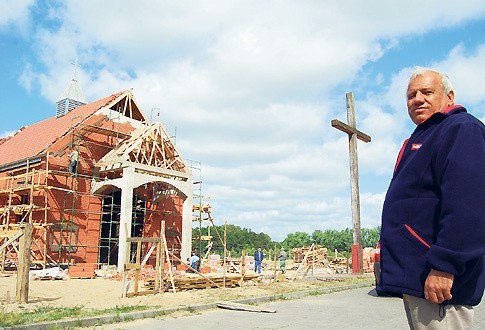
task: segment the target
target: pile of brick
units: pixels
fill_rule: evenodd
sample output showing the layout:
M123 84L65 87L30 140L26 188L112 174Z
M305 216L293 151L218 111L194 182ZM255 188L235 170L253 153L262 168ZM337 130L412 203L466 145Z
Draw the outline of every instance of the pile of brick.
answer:
M69 268L69 277L72 278L94 278L95 276L95 271L97 268L97 264L95 263L79 263L75 265L71 265Z

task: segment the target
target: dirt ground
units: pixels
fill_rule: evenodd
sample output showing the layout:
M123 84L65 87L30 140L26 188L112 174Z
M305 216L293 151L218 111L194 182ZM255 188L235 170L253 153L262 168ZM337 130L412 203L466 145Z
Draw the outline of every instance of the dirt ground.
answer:
M33 310L40 306L65 307L81 307L91 309L104 309L116 307L137 305L158 308L165 308L185 306L226 300L230 300L263 296L288 292L309 290L324 286L335 285L342 285L340 282L342 277L348 277L351 275L331 275L322 272L320 279L313 277L313 280L298 280L290 282L292 275L289 271L281 282L274 283L270 278L273 274L269 272L262 275L259 281L253 281L245 282L243 286L232 288L198 289L176 292L165 292L157 294L144 295L122 298L122 281L118 278L71 279L59 280L30 280L29 285L29 303L23 305L16 303L16 286L17 278L15 274L5 275L0 275L0 311L5 312L23 310ZM139 291L147 290L140 281ZM368 275L370 282L372 277Z

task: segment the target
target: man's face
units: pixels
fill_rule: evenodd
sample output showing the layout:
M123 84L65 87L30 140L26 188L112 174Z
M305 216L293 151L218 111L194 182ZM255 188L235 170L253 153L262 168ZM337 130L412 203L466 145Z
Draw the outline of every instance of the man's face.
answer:
M444 92L440 77L436 72L424 72L423 74L419 75L409 83L407 91L407 102L408 112L413 122L417 125L421 124L434 114L434 113L439 112L448 106L453 104L454 98L454 94L451 90L447 96Z

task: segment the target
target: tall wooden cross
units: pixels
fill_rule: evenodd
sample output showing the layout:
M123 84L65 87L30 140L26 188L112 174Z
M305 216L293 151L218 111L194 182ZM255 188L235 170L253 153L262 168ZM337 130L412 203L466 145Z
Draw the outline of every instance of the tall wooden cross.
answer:
M349 140L350 177L351 185L351 205L352 213L353 235L352 258L352 269L353 273L361 273L363 270L362 243L360 220L360 208L359 185L358 165L357 146L357 139L358 139L367 143L371 141L371 137L360 131L356 127L356 123L353 93L346 93L347 115L348 124L347 124L335 119L330 122L332 126L348 134Z

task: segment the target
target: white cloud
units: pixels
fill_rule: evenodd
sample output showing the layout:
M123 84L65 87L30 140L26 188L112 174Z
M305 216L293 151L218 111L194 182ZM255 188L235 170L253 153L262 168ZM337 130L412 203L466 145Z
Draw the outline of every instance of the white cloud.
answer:
M460 103L465 101L469 104L464 104L465 106L469 105L474 107L471 111L478 111L474 113L483 116L485 112L483 105L485 102L485 97L483 85L483 78L485 75L485 43L477 46L474 50L467 50L463 44L458 45L452 49L445 60L435 65L448 75L452 81L455 91L455 102Z
M37 74L33 72L32 66L29 62L24 69L20 77L19 78L19 82L21 86L23 86L26 91L30 94L32 89L32 85L34 84L36 79L39 78Z
M374 228L381 225L381 215L382 207L385 197L385 192L382 193L374 194L368 193L364 193L360 195L361 203L361 228Z
M0 15L0 30L4 29L12 25L24 32L25 32L29 16L29 10L31 6L35 3L35 0L18 0L14 1L4 0L0 0L0 7L1 8Z
M70 80L74 69L68 64L77 57L82 67L78 72L78 81L91 101L131 87L148 118L153 108L160 108L160 119L171 133L177 127L177 147L185 158L201 161L204 195L212 196L214 216L219 225L225 220L258 231L265 231L275 239L283 239L288 232L351 227L347 136L329 125L331 119L345 117L345 97L342 91L364 75L363 66L376 61L399 44L400 38L429 32L440 27L451 26L484 14L484 1L454 2L411 0L397 10L394 2L373 2L215 1L194 2L178 1L138 1L135 6L112 0L64 1L62 9L50 16L60 24L36 27L34 45L43 68L26 65L22 81L27 90L33 84L40 84L43 95L54 102ZM369 178L387 181L402 141L413 130L405 108L404 89L409 68L395 73L390 85L383 94L365 93L365 99L356 101L359 129L372 136L372 143L358 145L361 176L367 187ZM484 66L484 46L469 55L463 46L458 46L438 65L448 69L454 79L458 95L475 105L484 103L480 79ZM378 226L383 195L381 185L362 192L362 222L364 226ZM381 72L370 78L374 84L382 84L385 80Z

